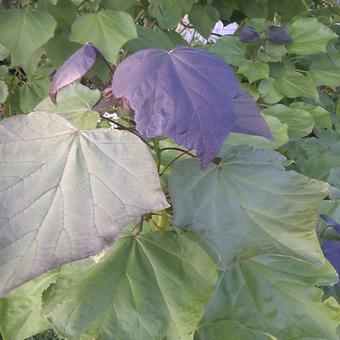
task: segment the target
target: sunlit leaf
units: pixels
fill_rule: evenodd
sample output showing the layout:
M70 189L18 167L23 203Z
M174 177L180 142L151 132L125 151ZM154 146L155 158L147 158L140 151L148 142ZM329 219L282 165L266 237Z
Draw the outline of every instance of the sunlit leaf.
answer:
M55 114L38 112L9 118L0 123L0 254L0 297L21 284L51 269L72 261L84 258L94 254L113 243L122 228L137 217L154 210L161 210L168 206L162 192L153 159L144 143L136 136L128 132L109 130L79 131L63 118Z
M97 261L87 260L63 267L60 279L44 295L43 311L55 328L68 339L82 339L86 340L103 339L177 339L190 340L203 313L206 305L212 296L217 277L217 270L216 266L203 247L202 242L194 233L175 233L171 231L139 234L136 238L131 235L122 236L114 248Z

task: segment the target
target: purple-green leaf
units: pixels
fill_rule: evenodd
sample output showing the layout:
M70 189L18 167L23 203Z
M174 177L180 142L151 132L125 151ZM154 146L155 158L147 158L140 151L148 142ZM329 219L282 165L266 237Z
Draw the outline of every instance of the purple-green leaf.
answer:
M94 64L98 56L100 55L98 49L91 43L86 44L70 56L65 62L57 71L53 78L50 89L50 97L53 103L56 103L56 99L58 91L69 84L80 78L88 72Z
M259 40L259 35L255 29L253 27L249 26L246 26L241 30L240 35L240 41L245 42L253 42Z
M333 266L339 275L340 275L340 241L338 240L325 240L322 245L322 249L323 251L325 256ZM336 283L340 286L340 282Z
M292 38L289 36L285 27L277 26L269 26L267 29L266 34L267 40L274 44L287 44L292 42Z
M232 131L236 117L233 102L234 98L239 94L240 88L233 70L223 59L211 53L202 50L180 47L168 52L163 50L151 49L144 50L132 55L119 64L113 77L112 86L113 95L118 98L125 97L134 111L137 128L145 137L166 136L174 139L177 143L197 150L200 161L203 169L215 157L228 134Z

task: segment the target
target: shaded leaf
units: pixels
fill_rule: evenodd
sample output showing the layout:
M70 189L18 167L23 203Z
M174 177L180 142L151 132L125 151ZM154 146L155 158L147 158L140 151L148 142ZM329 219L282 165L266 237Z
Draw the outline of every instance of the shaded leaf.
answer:
M8 57L9 56L9 52L1 43L0 46L0 60L2 60Z
M89 13L81 15L74 23L71 30L70 40L78 43L85 44L88 42L93 43L100 51L107 60L114 64L116 64L119 51L122 46L128 41L137 37L136 27L132 18L128 13L124 12L109 10L102 10L95 13Z
M280 154L267 150L259 150L253 151L247 147L224 148L219 155L222 159L219 165L211 164L203 173L199 168L198 162L194 160L186 160L175 165L169 179L169 188L174 210L174 225L198 231L213 245L222 259L222 268L248 257L264 254L282 254L296 257L310 261L320 265L324 260L314 228L320 202L327 194L328 187L325 183L310 179L292 171L288 172L284 171L283 164L285 158Z
M117 98L126 97L135 113L137 128L145 137L166 136L174 139L176 143L183 145L189 149L193 148L197 150L202 167L206 166L216 155L224 140L232 129L236 118L236 114L233 108L233 100L238 94L240 89L236 78L230 66L217 56L208 52L189 48L179 47L169 52L153 49L141 51L132 55L119 64L113 76L112 85L112 93Z
M96 127L99 116L98 112L94 112L92 108L98 101L100 98L100 94L99 90L92 90L87 87L77 83L75 83L60 91L57 105L53 104L50 98L46 98L35 107L35 111L40 111L48 113L55 113L60 115L67 119L72 125L80 129L91 129Z
M55 328L68 339L106 339L124 339L128 340L141 339L192 339L198 322L204 311L204 307L211 298L217 278L217 267L202 246L202 241L193 233L177 233L167 232L144 233L137 236L127 235L121 238L113 250L106 253L99 261L87 260L63 267L60 279L44 295L43 311Z
M243 261L239 261L222 273L213 299L207 309L198 331L200 340L218 339L229 338L250 340L257 339L261 340L268 339L328 339L337 340L336 329L339 323L338 319L340 311L340 307L333 298L322 301L323 293L321 289L315 287L315 285L333 285L337 279L336 274L329 264L319 267L314 267L311 263L291 257L276 255L252 257Z
M320 216L327 224L333 228L334 228L335 231L340 234L340 224L333 218L329 216L322 214L320 214Z
M4 103L6 101L8 94L8 88L6 83L2 80L0 80L0 103Z
M41 299L43 291L58 278L59 273L58 269L44 274L26 283L13 291L5 297L0 300L0 327L4 340L19 339L25 339L48 329L52 327L51 326L47 319L42 316L41 309Z
M338 69L334 67L327 70L323 69L315 69L311 68L308 73L313 80L316 86L324 86L322 85L328 86L334 88L340 86L340 68L338 68Z
M264 78L269 78L269 69L270 71L268 64L260 61L245 61L245 62L241 64L237 72L245 76L246 76L250 83L251 83Z
M86 44L71 55L57 71L54 76L51 84L50 91L50 96L53 103L56 103L56 99L58 91L69 84L80 78L88 72L94 64L99 54L99 52L95 46L91 44Z
M6 47L11 54L11 64L15 66L16 65L24 64L36 50L44 44L53 36L57 23L51 15L47 13L35 10L22 10L10 9L12 10L0 11L0 29L1 33L0 38L0 43Z
M72 261L84 258L94 254L113 243L122 228L137 217L154 210L161 210L168 206L161 190L154 162L146 146L139 138L128 132L108 130L79 131L63 118L55 114L38 112L27 115L18 115L0 122L0 157L1 161L0 184L0 297L21 284L51 269Z
M333 39L337 38L337 34L314 18L300 18L293 22L288 29L288 35L294 40L287 47L288 51L295 54L302 55L307 55L314 54L326 51L326 47L329 41Z
M285 27L277 26L270 26L267 28L266 35L267 40L274 44L287 44L292 42L292 38L289 36Z
M256 29L250 26L246 26L241 30L240 35L240 41L245 42L251 42L259 40L259 35L256 30Z

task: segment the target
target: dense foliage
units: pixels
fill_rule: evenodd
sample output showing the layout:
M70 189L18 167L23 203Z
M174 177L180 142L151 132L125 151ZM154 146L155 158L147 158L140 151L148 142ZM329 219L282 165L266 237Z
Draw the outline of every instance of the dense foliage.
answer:
M340 270L340 107L338 100L340 84L340 8L331 0L141 0L23 0L19 2L2 0L0 15L0 332L4 340L38 339L193 339L197 340L252 339L338 339L340 335L340 291L337 274ZM235 33L228 32L228 23L234 23Z

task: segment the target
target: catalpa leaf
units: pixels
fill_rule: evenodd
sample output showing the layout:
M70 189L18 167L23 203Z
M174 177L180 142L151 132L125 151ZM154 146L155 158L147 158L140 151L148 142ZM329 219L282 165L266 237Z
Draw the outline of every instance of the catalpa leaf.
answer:
M50 89L50 96L53 103L56 104L57 92L64 87L85 75L93 66L100 52L98 50L93 44L86 44L70 56L65 62L57 71L53 78Z
M137 236L125 235L117 243L113 250L108 252L96 262L92 259L64 266L59 280L45 292L43 299L43 312L58 332L69 340L81 338L85 340L108 339L148 339L191 340L197 325L204 312L204 307L211 299L217 278L217 269L213 260L206 251L201 239L193 233L158 232L144 233Z
M59 274L59 269L55 269L36 278L28 282L14 290L4 298L0 299L0 324L1 334L4 340L19 339L25 339L51 328L50 324L41 312L41 300L43 291L49 287L49 285L55 282Z
M221 267L224 268L243 258L247 258L251 255L274 254L282 254L304 259L319 265L325 261L314 228L317 218L319 204L328 193L328 187L325 183L310 179L292 171L286 172L283 167L285 159L281 154L267 150L257 150L253 151L248 147L240 147L222 149L219 155L221 159L219 164L210 164L206 170L202 172L197 161L192 159L180 162L175 165L169 179L169 188L174 210L174 225L183 228L198 231L213 245L222 258Z
M145 144L136 136L125 131L109 130L78 131L60 115L37 112L24 116L20 115L2 121L0 127L0 297L21 284L51 269L72 261L82 259L94 254L113 243L122 228L137 217L154 210L160 210L168 206L161 188L154 162Z
M135 113L135 118L137 125L137 130L147 137L164 136L173 138L176 143L181 144L190 149L196 149L203 169L216 156L224 140L232 130L237 116L234 106L234 101L241 91L236 78L230 66L217 56L205 51L189 48L179 47L169 52L161 50L152 49L141 51L129 57L118 65L113 77L112 86L112 92L115 97L127 99Z
M329 264L319 267L314 266L309 262L286 256L278 255L264 255L251 257L245 260L237 261L222 273L213 298L198 329L198 340L223 339L261 340L270 339L322 339L337 340L336 329L339 324L340 307L332 297L323 302L323 292L315 285L333 285L337 279L336 274Z

